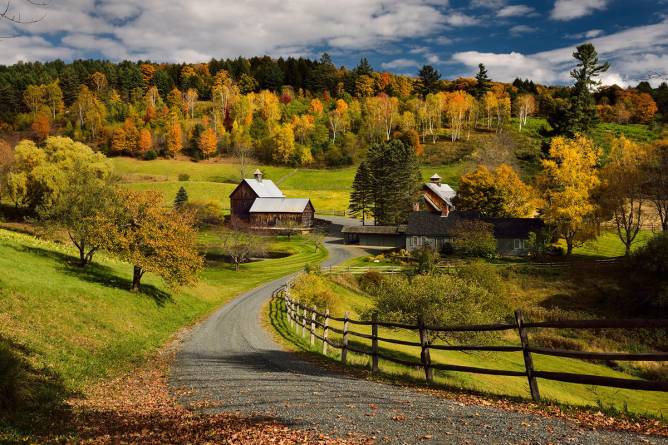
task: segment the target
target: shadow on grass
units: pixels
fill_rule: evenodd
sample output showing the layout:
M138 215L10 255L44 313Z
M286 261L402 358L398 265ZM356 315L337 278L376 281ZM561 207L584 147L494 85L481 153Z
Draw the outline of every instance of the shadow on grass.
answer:
M111 268L97 263L90 263L85 267L81 267L76 264L76 259L72 256L64 253L31 246L11 246L15 250L41 256L47 258L57 261L60 265L58 270L65 274L91 283L98 284L107 287L128 291L131 289L132 283L130 279L117 276ZM171 295L164 291L152 285L142 283L141 294L151 298L159 307L163 307L167 303L172 301ZM128 278L132 272L128 267Z
M72 434L70 429L72 414L65 403L66 399L78 395L66 389L60 376L49 368L37 368L31 364L31 358L35 353L29 348L0 335L0 443L34 443L34 437L40 437Z

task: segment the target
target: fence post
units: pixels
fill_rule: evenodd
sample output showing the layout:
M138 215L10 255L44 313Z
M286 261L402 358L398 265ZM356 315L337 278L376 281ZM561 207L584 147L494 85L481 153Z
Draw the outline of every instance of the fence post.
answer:
M531 353L529 350L528 335L524 326L522 314L520 310L516 310L515 315L522 347L524 361L530 390L533 401L540 402L540 397L539 390L536 378L533 374L534 368Z
M307 310L305 305L302 310L302 324L301 328L302 328L301 336L303 337L307 334L305 332L306 328L306 316Z
M425 372L425 376L427 383L433 383L433 371L431 367L431 363L429 347L429 341L427 337L427 331L425 327L424 320L421 315L418 319L419 332L421 347L421 359Z
M348 341L348 312L345 312L344 317L343 336L342 345L341 360L344 365L346 364L347 357Z
M323 335L324 340L323 343L323 349L322 351L323 355L327 355L328 343L327 344L328 339L329 323L329 309L327 308L325 312Z
M315 331L316 310L317 310L315 305L313 305L311 314L310 335L310 345L313 346L315 341L315 335L314 337Z
M376 373L379 371L378 362L378 315L375 311L372 314L372 373Z

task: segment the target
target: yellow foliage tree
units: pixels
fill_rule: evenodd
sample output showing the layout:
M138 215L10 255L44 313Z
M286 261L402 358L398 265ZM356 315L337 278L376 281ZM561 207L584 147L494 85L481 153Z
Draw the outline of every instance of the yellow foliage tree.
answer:
M166 151L168 155L173 156L177 154L182 150L183 146L183 140L182 129L180 124L177 120L173 120L168 129L166 141Z
M600 183L597 167L600 155L600 149L596 147L591 139L581 135L576 135L575 139L567 139L563 137L556 137L552 139L548 159L542 161L544 171L539 181L542 187L545 206L543 210L546 222L556 230L556 235L564 239L567 245L567 256L572 253L573 248L585 240L595 235L596 221L595 213L597 209L592 195Z
M200 134L198 142L198 147L205 158L208 158L216 154L217 150L217 139L215 131L211 128L207 128Z
M289 163L294 159L295 151L295 144L294 133L291 124L282 124L273 133L272 138L274 149L272 153L272 159L277 162L285 164Z

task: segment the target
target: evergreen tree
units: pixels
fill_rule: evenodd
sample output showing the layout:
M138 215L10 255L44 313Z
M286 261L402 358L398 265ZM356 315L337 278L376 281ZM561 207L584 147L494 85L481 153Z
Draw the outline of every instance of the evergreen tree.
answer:
M358 168L353 182L349 205L349 211L351 214L356 216L361 215L363 224L365 226L366 215L370 212L372 204L372 188L371 173L367 164L364 160Z
M474 96L478 99L482 98L486 92L490 90L491 86L491 81L487 74L487 70L483 63L479 63L479 70L475 77L476 79L476 84L474 88Z
M579 61L578 66L569 74L576 80L571 101L571 108L568 114L572 133L581 132L586 132L597 122L596 103L591 91L596 87L602 83L597 78L601 73L606 72L609 68L609 64L606 62L599 64L598 55L594 47L590 42L577 47L577 51L573 53L573 57Z
M440 73L430 65L424 65L420 70L418 74L418 80L419 90L420 94L424 97L428 94L436 92L438 89L438 84L441 77Z
M188 203L188 196L187 192L183 186L181 186L176 195L174 201L174 207L178 210L182 208L184 204Z
M371 180L371 190L373 202L372 211L376 225L395 225L405 223L416 199L420 185L421 179L417 158L412 147L407 146L398 139L380 144L373 144L369 149L367 157Z
M355 74L358 76L365 75L370 76L372 75L374 71L373 69L366 58L362 58L357 66L354 70Z

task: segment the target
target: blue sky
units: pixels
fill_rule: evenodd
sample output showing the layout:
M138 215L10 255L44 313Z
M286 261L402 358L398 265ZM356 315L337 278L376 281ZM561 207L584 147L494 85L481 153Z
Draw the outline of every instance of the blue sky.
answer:
M492 79L504 81L522 77L549 84L566 83L573 64L571 54L577 44L590 40L596 45L602 58L611 62L612 68L603 79L605 83L634 84L657 73L668 74L668 0L246 0L51 0L46 7L32 6L24 0L11 0L10 13L21 14L22 19L43 18L37 23L18 25L0 19L0 35L13 35L11 39L0 40L0 63L8 64L23 60L40 60L86 58L124 59L178 62L202 62L212 58L261 55L317 57L323 51L329 52L337 64L354 66L362 55L367 57L376 69L414 75L421 64L432 64L447 78L473 74L479 62L487 64Z

